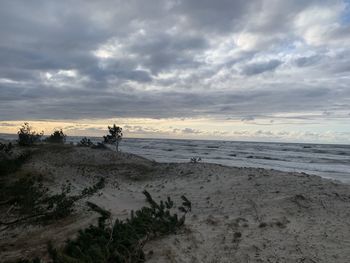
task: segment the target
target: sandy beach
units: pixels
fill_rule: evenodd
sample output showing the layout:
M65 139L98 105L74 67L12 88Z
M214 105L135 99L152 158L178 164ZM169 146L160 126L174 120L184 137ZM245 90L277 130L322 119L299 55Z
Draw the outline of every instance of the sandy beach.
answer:
M264 0L161 0L155 1L77 0L65 1L43 0L0 0L0 263L320 263L350 263L350 0L314 0L310 1Z
M157 201L171 196L175 203L180 202L180 196L185 195L192 203L192 211L187 215L185 225L177 234L161 237L147 243L144 249L147 256L147 262L317 262L350 262L350 185L305 174L281 172L274 170L232 167L203 163L157 163L132 154L79 147L69 145L55 146L46 145L33 148L31 157L26 162L21 169L28 172L43 175L44 183L53 192L58 191L63 182L71 182L73 191L78 192L85 187L94 183L101 177L106 178L106 186L95 195L88 199L112 213L113 218L126 219L131 211L140 208L146 204L142 192L145 188ZM60 246L68 237L74 237L78 230L97 222L97 215L86 207L85 200L81 200L71 216L54 224L42 226L25 225L3 231L0 236L0 246L1 262L12 261L21 257L28 258L39 255L45 258L47 241L52 240L55 245ZM2 213L1 220L5 218L7 213Z

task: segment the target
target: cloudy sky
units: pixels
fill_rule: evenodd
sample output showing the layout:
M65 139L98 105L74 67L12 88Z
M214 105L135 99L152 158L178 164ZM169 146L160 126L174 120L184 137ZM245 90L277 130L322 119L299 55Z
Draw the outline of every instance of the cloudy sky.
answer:
M142 137L224 139L342 143L350 143L350 1L340 0L171 0L129 1L105 0L67 0L63 1L33 0L2 0L0 4L0 132L11 133L16 131L21 122L28 121L36 128L49 133L56 128L63 128L70 135L100 135L104 133L107 125L115 122L123 127L127 137Z

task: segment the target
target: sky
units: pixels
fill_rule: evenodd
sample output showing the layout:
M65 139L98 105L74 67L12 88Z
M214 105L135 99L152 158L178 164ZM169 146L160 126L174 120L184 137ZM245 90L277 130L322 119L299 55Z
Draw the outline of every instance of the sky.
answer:
M350 1L338 0L165 0L130 0L126 1L108 0L65 0L61 1L41 0L2 0L0 4L0 133L15 133L22 122L27 121L36 129L49 134L55 129L63 129L69 135L99 136L105 134L107 126L115 123L122 127L125 137L171 138L336 143L350 143Z

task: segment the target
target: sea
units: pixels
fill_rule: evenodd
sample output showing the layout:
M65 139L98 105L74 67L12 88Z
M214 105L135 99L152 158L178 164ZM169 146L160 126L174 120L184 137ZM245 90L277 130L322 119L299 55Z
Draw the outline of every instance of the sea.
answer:
M215 163L229 166L244 167L250 167L272 169L283 171L300 172L316 175L326 178L338 180L346 183L350 183L350 145L289 143L226 141L200 140L156 139L144 139L124 138L120 144L120 150L126 152L132 153L159 162L189 162L192 157L201 158L201 162ZM66 138L68 143L76 143L80 141L82 137L71 136ZM9 139L16 139L15 135L0 135L0 138ZM91 137L90 139L96 143L102 141L102 137Z

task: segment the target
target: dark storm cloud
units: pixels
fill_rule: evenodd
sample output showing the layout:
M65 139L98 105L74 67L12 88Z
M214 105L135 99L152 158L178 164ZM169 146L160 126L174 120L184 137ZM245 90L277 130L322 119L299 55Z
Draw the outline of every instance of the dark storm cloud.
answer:
M0 2L0 120L41 118L58 119L66 118L143 117L163 118L169 117L221 116L245 120L251 116L265 116L287 112L334 111L348 110L350 97L348 72L349 68L349 26L337 21L342 15L342 1L313 0L309 1L251 1L235 0L206 1L186 0L150 1L63 1L26 1L15 0ZM312 20L309 14L315 14L316 20Z

